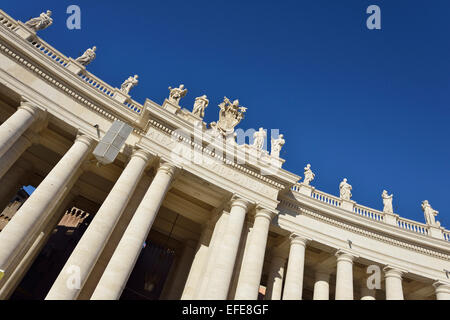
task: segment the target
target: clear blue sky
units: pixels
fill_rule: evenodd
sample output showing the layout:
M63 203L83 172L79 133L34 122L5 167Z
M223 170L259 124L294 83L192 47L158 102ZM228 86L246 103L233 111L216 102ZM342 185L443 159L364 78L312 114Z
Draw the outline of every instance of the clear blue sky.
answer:
M160 103L168 94L167 87L184 83L190 92L181 104L190 109L196 96L207 94L210 100L205 117L206 122L217 121L218 104L225 95L233 99L237 98L249 109L239 128L256 128L280 129L286 140L281 156L287 160L283 167L302 176L305 163L311 163L316 175L315 186L319 189L337 195L339 182L346 176L353 187L353 200L368 206L382 209L381 194L383 187L394 194L394 210L402 216L424 222L420 204L426 198L440 213L438 218L446 228L450 228L450 213L448 202L450 191L450 76L449 1L424 1L400 0L390 1L336 0L306 1L78 1L22 0L18 6L16 1L3 1L2 8L14 18L24 21L47 9L53 10L54 25L38 34L67 56L78 57L87 47L98 46L97 58L87 69L115 87L130 75L138 74L140 82L132 91L133 99L143 103L146 97ZM382 30L367 30L365 9L372 4L381 6ZM81 30L67 30L66 25L66 7L71 4L79 5L82 13Z

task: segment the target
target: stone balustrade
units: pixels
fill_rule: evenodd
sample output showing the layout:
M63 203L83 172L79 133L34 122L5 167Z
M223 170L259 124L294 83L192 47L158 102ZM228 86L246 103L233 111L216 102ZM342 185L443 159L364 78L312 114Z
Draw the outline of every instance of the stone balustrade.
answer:
M404 218L400 217L394 217L396 226L402 229L417 233L428 236L431 236L429 230L429 226L426 224ZM389 223L386 218L386 214L384 212L374 209L355 203L353 206L352 212L368 219L386 223ZM318 190L314 189L311 193L311 197L321 202L323 202L335 207L341 207L342 201L340 198L334 196ZM298 183L292 186L291 190L297 193L302 193L300 192L302 184ZM442 239L450 242L450 231L444 229Z

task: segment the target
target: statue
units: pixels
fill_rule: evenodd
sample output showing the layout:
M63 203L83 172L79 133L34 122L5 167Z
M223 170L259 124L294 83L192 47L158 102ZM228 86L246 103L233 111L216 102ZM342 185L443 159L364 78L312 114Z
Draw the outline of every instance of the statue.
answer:
M258 132L257 130L253 135L254 140L253 143L253 147L254 147L258 150L262 150L264 145L264 141L266 137L266 133L264 129L261 127Z
M384 205L383 212L388 213L393 213L393 208L392 204L393 198L393 194L389 195L387 194L389 193L385 190L384 189L382 193L383 205Z
M352 195L351 193L352 187L351 185L347 183L347 179L345 177L342 182L341 182L339 186L340 190L340 198L346 200L350 200L350 199Z
M224 97L224 101L219 104L220 109L219 116L219 121L216 123L211 123L210 125L221 132L224 135L228 135L234 132L234 127L243 119L245 111L246 113L247 108L239 106L239 100L235 99L232 103L227 97Z
M440 227L440 222L435 220L435 215L436 217L439 212L438 211L433 209L429 203L428 200L424 200L422 203L422 209L424 212L425 219L427 224L431 226L438 227Z
M86 66L95 59L96 55L95 50L96 52L96 46L93 46L91 50L91 48L88 48L83 54L83 55L75 59L75 61L79 62L81 65Z
M170 93L169 94L169 98L168 100L176 105L178 105L181 98L182 98L186 95L187 91L187 89L184 89L184 85L182 84L177 88L173 88L169 86Z
M310 182L315 179L315 175L310 168L312 166L309 164L307 164L305 168L304 166L304 179L303 184L308 185L310 185Z
M280 153L281 149L285 143L285 141L283 138L283 134L280 134L278 138L276 139L271 138L271 156L279 158Z
M198 97L196 98L194 104L193 110L192 113L202 118L204 117L204 112L209 103L209 100L208 100L206 95L202 95L204 96Z
M126 94L128 94L132 87L136 86L138 82L138 75L134 75L134 77L130 77L122 83L120 90L122 92Z
M46 13L42 12L39 17L33 18L26 22L25 25L35 31L42 30L48 27L52 24L53 20L51 17L52 12L48 9Z

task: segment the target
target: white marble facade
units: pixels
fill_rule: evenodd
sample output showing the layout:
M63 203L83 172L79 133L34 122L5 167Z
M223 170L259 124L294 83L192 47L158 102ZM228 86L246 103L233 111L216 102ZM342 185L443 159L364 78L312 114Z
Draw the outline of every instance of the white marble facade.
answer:
M234 145L219 145L209 148L206 140L190 140L174 133L181 131L193 134L193 124L176 107L172 113L150 99L143 105L130 98L130 89L137 84L137 76L129 78L117 89L84 70L74 72L65 63L59 63L29 43L29 28L44 31L51 22L49 14L24 25L0 10L0 84L0 184L0 202L8 197L8 190L16 188L24 179L37 187L0 233L0 300L9 298L43 247L58 220L58 207L72 199L81 197L98 206L91 221L46 296L47 300L64 299L119 299L134 267L145 240L170 235L177 260L164 285L160 299L257 299L261 288L265 288L264 300L333 299L450 299L450 281L448 277L450 254L450 232L434 219L438 212L426 201L422 202L426 223L408 220L393 212L393 196L386 191L382 195L383 211L359 205L352 197L352 187L345 178L340 184L338 197L314 188L315 176L309 164L304 168L303 178L278 166L268 175L263 174L259 163ZM91 152L117 118L135 129L122 143L117 161L107 166L97 166ZM247 108L225 97L219 105L218 121L210 126L222 137L232 140L235 126L241 124ZM195 150L211 161L181 163L172 153L174 147L184 143L190 146L181 150ZM201 121L209 101L204 95L197 98L192 113L201 130L207 130L207 124ZM170 89L169 103L177 106L188 90L182 85ZM380 271L381 285L374 289L367 286L368 268ZM281 135L271 140L272 154L266 156L278 159L285 138ZM262 127L255 135L254 145L244 150L261 149L268 138ZM80 287L67 285L73 265L80 267ZM85 67L96 56L86 51L77 61ZM232 162L223 155L231 150L238 150ZM95 79L102 87L81 79ZM170 228L175 216L179 217L175 228ZM71 61L61 54L58 61Z

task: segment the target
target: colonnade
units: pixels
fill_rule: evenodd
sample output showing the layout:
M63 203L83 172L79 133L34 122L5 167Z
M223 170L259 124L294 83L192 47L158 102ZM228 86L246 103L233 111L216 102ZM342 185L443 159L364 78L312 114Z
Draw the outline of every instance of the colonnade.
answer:
M169 297L185 299L228 299L245 222L249 221L252 226L245 240L245 246L235 284L234 299L257 299L264 265L269 229L272 220L276 213L239 195L234 195L225 208L203 226L201 237L196 245L190 241L183 251L173 283L168 292ZM0 270L3 277L9 277L49 222L54 220L53 212L80 174L82 164L89 158L96 140L80 131L72 145L48 174L0 233ZM135 191L138 183L155 156L142 149L135 149L124 169L67 261L45 299L76 299L97 262L113 231ZM97 284L91 298L95 300L110 299L119 299L160 208L177 174L180 170L176 165L158 160L154 177L138 206ZM302 300L306 248L312 239L293 232L289 238L290 244L288 257L275 250L271 253L267 284L266 299ZM45 119L46 111L24 101L16 112L0 126L0 179L12 167L33 141L28 130L36 123ZM336 250L336 275L335 300L353 300L353 262L359 257L350 250ZM403 299L402 279L406 271L389 265L383 269L385 277L386 299ZM330 288L331 270L318 269L315 274L313 299L326 300L330 298ZM436 281L434 285L437 299L450 299L450 287L448 283ZM375 292L361 284L361 299L375 299ZM79 270L79 285L70 285L74 268Z

